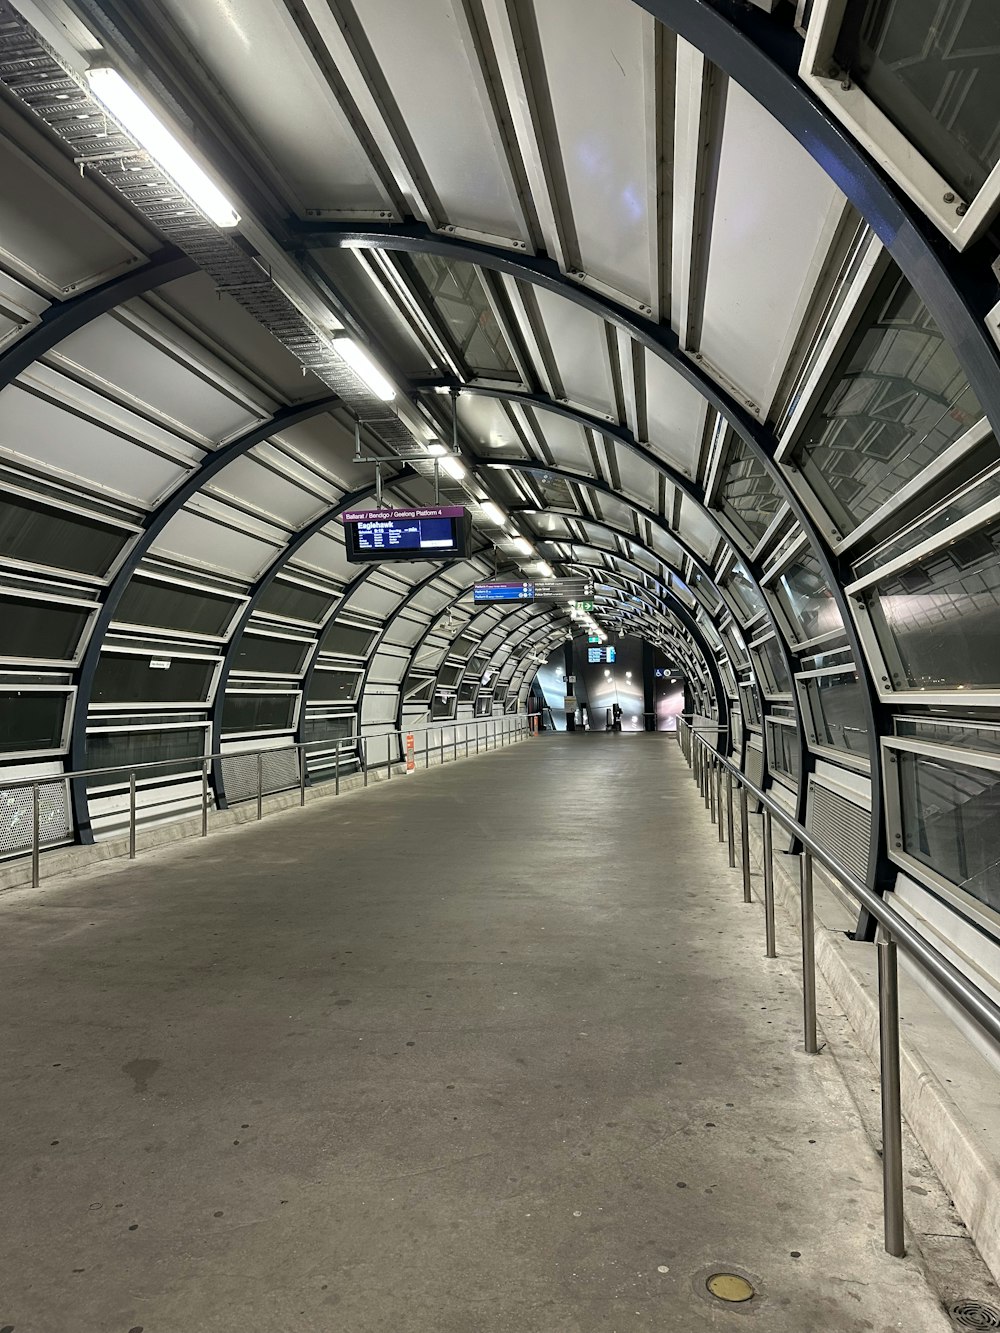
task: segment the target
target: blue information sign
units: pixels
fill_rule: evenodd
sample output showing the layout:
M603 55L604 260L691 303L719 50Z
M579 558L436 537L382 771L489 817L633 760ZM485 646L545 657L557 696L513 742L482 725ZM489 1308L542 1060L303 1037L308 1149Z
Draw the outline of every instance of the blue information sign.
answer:
M533 601L535 596L534 584L527 582L516 583L512 582L491 582L474 584L474 602L504 602Z

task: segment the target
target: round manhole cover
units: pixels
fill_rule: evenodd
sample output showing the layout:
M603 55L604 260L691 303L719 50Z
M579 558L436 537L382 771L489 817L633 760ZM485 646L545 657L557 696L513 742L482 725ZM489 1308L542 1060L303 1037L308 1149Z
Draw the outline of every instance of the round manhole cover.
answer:
M953 1320L960 1328L976 1330L1000 1330L1000 1309L984 1302L969 1300L953 1303L949 1312Z
M707 1279L706 1286L710 1293L718 1299L730 1303L741 1303L752 1299L755 1293L754 1288L747 1279L737 1274L720 1272L711 1274Z

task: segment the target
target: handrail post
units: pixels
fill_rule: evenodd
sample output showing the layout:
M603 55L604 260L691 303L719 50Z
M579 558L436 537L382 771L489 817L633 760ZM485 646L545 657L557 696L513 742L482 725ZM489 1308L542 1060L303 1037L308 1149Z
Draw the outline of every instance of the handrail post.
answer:
M743 899L745 903L752 903L752 898L751 872L749 846L749 829L748 794L745 786L741 781L739 794L740 812L740 831L743 889Z
M360 744L363 773L363 787L367 789L369 780L367 753L367 737L360 737Z
M480 752L480 726L479 721L477 718L474 723L476 743L476 755L478 756Z
M902 1257L905 1253L903 1198L898 989L897 946L889 933L881 928L877 942L879 1010L884 1228L885 1250L894 1257Z
M725 840L725 834L723 814L723 786L722 767L720 763L716 767L716 800L717 822L718 840L721 845Z
M340 795L340 769L341 743L338 738L335 745L335 795Z
M392 747L396 732L391 732L387 734L387 781L391 779L392 773Z
M773 840L772 815L766 808L763 813L764 897L766 948L766 958L776 958L775 916L773 873Z
M39 785L36 781L32 786L32 887L39 887L40 881L40 796Z
M258 822L262 817L263 775L263 753L259 751L257 754L257 816Z
M299 746L298 749L300 774L299 775L299 781L300 807L304 807L305 803L306 785L306 772L307 752L304 746Z
M726 775L727 783L727 828L728 850L728 862L730 868L735 868L735 845L734 822L733 786L731 771L727 769Z
M469 747L468 724L467 720L463 725L464 751L464 757L469 757Z
M713 757L709 754L709 761L707 777L707 782L708 790L706 794L707 798L706 804L708 805L710 816L710 823L716 824L716 806L715 789L716 785L715 774L716 765Z
M702 792L705 808L709 810L710 804L710 787L711 783L710 778L712 764L712 760L707 742L703 742Z
M129 859L135 859L136 853L136 780L134 772L130 772L129 791Z
M457 761L458 755L457 722L452 724L453 738L453 761Z
M801 916L804 1036L805 1053L814 1054L818 1052L817 1031L813 873L812 854L807 850L802 853L800 864Z
M209 761L203 758L201 779L202 813L201 836L206 838L208 829L208 767Z

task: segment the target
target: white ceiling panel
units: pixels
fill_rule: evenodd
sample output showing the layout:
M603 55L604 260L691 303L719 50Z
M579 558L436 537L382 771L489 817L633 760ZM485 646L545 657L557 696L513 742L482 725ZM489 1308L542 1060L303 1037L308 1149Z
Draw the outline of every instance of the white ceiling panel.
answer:
M582 269L588 274L646 305L653 305L649 264L649 213L642 24L649 21L630 0L604 0L599 4L583 4L578 0L535 0L534 7L559 143L558 148L572 209L572 220Z
M329 507L328 502L305 490L249 457L233 459L205 489L221 496L228 496L293 530L300 528Z
M652 547L656 554L669 564L679 566L682 559L682 551L678 543L669 536L658 529L654 529L651 536Z
M66 410L47 398L29 392L16 382L0 392L0 447L15 456L37 462L66 476L77 477L110 493L150 507L186 475L189 467L144 448L97 421Z
M836 225L847 202L839 189L783 127L737 84L729 84L709 253L699 347L705 358L767 413Z
M359 566L348 563L343 541L330 536L325 528L306 541L299 549L296 556L296 563L332 575L340 582L346 582L359 574ZM340 529L341 525L335 522L328 527Z
M556 464L571 471L592 477L596 475L586 431L578 423L559 414L542 409L534 409L534 414L546 445Z
M641 458L627 448L620 447L615 450L615 458L621 482L621 488L624 493L635 499L645 507L653 510L657 509L658 489L658 476L654 469Z
M680 519L678 529L681 537L693 550L705 559L710 559L721 540L719 532L715 525L708 517L703 509L685 496L682 500Z
M387 616L397 609L405 593L403 590L381 587L370 577L364 580L344 602L341 609L365 613L384 620Z
M357 489L371 474L371 466L363 467L353 462L355 448L354 435L331 415L323 414L298 425L281 431L273 437L293 454L334 482L343 492Z
M176 351L158 344L151 331L141 330L113 313L96 319L58 344L50 358L58 364L70 366L84 373L93 382L119 390L138 410L149 410L169 425L194 433L207 443L220 441L241 433L264 418L263 412L253 410L188 364Z
M564 297L540 288L535 288L535 296L556 364L558 375L567 398L573 402L609 416L617 414L607 350L606 331L604 322Z
M424 0L401 8L398 0L355 0L354 8L391 91L407 133L411 138L448 223L465 229L526 242L527 238L500 153L501 136L492 116L485 109L478 62L469 62L469 37L459 0Z
M646 406L648 442L653 450L689 477L695 476L699 458L707 405L700 392L686 381L661 358L646 350L644 356L646 387Z
M33 162L0 133L0 258L14 271L60 297L107 279L142 260L141 254Z
M153 552L177 556L195 566L234 574L247 581L256 579L274 559L277 553L273 545L184 509L168 522L153 547Z
M464 394L459 398L458 411L460 426L472 444L477 453L489 458L510 458L523 459L528 455L502 404L494 398L468 394Z
M259 140L275 168L293 192L298 209L375 213L388 209L389 203L348 121L285 7L270 0L240 0L239 5L223 1L192 3L188 0L163 0L161 4L231 101L249 133Z

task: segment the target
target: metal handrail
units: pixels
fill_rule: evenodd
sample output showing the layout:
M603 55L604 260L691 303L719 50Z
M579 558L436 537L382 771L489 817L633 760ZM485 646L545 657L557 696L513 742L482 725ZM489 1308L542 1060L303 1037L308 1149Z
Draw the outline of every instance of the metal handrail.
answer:
M878 962L883 1149L883 1196L886 1251L897 1257L904 1255L901 1108L899 1054L897 943L930 976L989 1037L1000 1043L1000 1005L970 980L906 920L834 856L814 835L705 738L703 733L679 717L678 740L715 820L717 787L719 837L722 842L722 774L727 774L729 866L735 867L733 796L733 781L739 789L744 900L751 901L748 837L748 798L753 798L761 807L763 822L766 956L776 957L774 905L772 820L776 820L803 848L800 866L805 1047L808 1053L817 1053L813 894L813 862L819 862L868 912L879 925ZM686 753L680 728L688 731Z
M459 728L463 728L464 757L469 756L470 728L474 729L475 753L480 753L480 740L485 735L485 749L489 751L491 734L494 748L527 733L527 714L505 713L492 718L444 719L428 724L305 742L293 742L252 750L238 750L69 771L7 781L0 779L0 788L9 791L31 788L32 836L30 850L33 887L39 887L41 842L40 789L74 780L90 780L107 775L127 775L129 806L128 833L129 859L136 858L137 810L136 776L151 770L177 769L201 772L201 836L208 836L209 770L213 762L236 758L256 759L256 804L258 821L263 815L263 764L265 756L298 752L300 807L306 802L308 750L334 751L334 793L339 795L342 754L356 755L366 788L369 774L384 768L391 779L393 766L403 764L408 772L416 768L416 747L406 747L403 738L421 733L440 732L440 744L432 749L440 752L440 763L444 763L445 730L452 730L451 744L453 759L458 759ZM368 759L368 742L375 740L391 740L398 737L403 758L389 757L370 766ZM423 749L424 767L430 767L432 748L426 738ZM254 792L242 799L254 799Z

